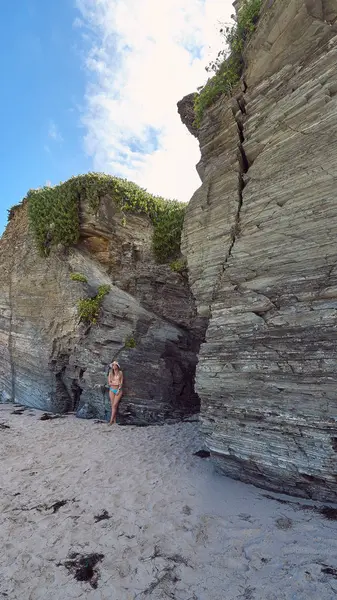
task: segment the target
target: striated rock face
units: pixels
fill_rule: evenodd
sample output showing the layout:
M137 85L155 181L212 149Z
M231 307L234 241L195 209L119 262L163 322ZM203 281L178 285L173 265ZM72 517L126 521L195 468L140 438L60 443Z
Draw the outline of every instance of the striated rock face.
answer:
M244 91L231 100L224 98L206 112L199 134L202 158L198 167L203 183L190 202L184 226L183 251L188 260L190 283L199 315L208 318L206 341L201 347L196 378L196 389L201 399L201 421L207 444L216 463L225 474L272 490L335 501L337 490L337 216L336 191L337 165L337 7L336 1L270 0L265 2L258 28L247 49Z
M122 224L122 216L109 196L101 200L97 216L92 215L85 202L81 203L80 241L75 248L68 250L60 247L45 258L39 256L28 229L26 204L16 210L0 242L0 399L47 410L61 412L71 411L85 405L92 416L102 417L108 400L104 387L109 363L118 358L125 375L125 395L120 407L119 423L145 424L179 419L198 410L200 401L194 392L194 375L202 323L195 318L194 304L185 277L171 271L168 265L156 265L151 252L152 225L146 216L128 214L126 224ZM79 323L77 305L79 298L95 296L101 284L111 284L111 291L104 299L99 324L90 326ZM73 271L87 276L88 283L73 282L69 277Z

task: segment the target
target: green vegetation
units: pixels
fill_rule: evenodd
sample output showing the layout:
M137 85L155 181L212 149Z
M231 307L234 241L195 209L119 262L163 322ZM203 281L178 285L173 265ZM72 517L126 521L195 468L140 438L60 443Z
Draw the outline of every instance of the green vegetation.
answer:
M73 281L85 283L87 283L87 277L84 275L80 273L71 273L70 275L70 279Z
M47 256L50 251L51 247L60 243L66 246L77 244L79 237L79 201L87 202L93 213L97 213L100 203L100 199L106 195L111 196L123 214L122 226L126 226L127 212L146 215L151 219L154 227L153 249L156 260L160 263L167 262L179 255L181 231L186 208L186 204L167 200L152 195L132 182L104 174L90 173L86 175L74 177L66 182L54 187L45 187L35 190L30 190L27 195L29 219L36 243L42 255Z
M82 299L78 302L78 308L79 316L81 320L92 324L96 324L98 319L99 314L104 298L110 291L111 287L107 284L99 286L97 294L94 298L90 298Z
M180 254L180 249L181 235L186 208L186 204L175 202L170 202L162 200L157 206L156 211L152 218L154 225L154 230L152 242L152 246L155 257L158 263L164 263L173 259Z
M7 214L8 212L7 218L7 222L10 222L13 218L15 214L17 209L21 207L23 203L23 200L22 202L12 206L10 209L7 209Z
M170 266L171 270L174 272L181 273L185 273L183 272L187 271L187 262L185 258L179 258L171 263Z
M30 225L33 231L36 243L42 255L49 255L51 245L63 244L67 246L77 243L79 236L79 194L74 192L74 178L55 187L45 187L35 190L30 190L27 195L28 205L28 213Z
M216 60L208 66L206 70L215 72L214 76L208 80L204 87L195 96L194 102L195 120L195 126L200 127L201 122L205 109L213 104L221 95L225 94L231 96L233 88L239 83L244 67L243 53L245 45L254 31L259 18L262 2L262 0L244 0L241 8L238 13L237 22L231 27L226 27L220 31L224 35L226 43L229 49L228 57L225 56L225 51L220 51Z
M136 346L136 342L134 338L135 337L129 336L126 339L124 344L125 348L130 349L135 348Z

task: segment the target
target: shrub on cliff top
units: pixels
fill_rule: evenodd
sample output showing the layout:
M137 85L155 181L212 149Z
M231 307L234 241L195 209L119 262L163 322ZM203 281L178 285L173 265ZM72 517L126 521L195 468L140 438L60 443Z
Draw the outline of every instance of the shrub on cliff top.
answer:
M79 201L80 197L73 178L66 182L54 187L45 187L35 190L30 190L27 195L29 221L34 235L35 241L42 255L49 255L50 247L60 243L66 246L76 244L79 238Z
M24 201L21 201L21 202L15 205L14 205L9 209L7 209L7 213L8 213L7 217L7 221L8 223L13 219L15 214L16 214L17 209L18 209L22 206Z
M30 190L27 195L29 220L37 245L42 255L49 255L51 246L61 243L66 246L77 244L79 237L79 206L80 200L88 203L93 213L98 211L101 198L107 195L111 196L123 214L124 225L127 218L127 212L146 215L150 218L154 227L153 242L153 249L155 257L158 262L166 262L173 259L179 254L182 225L187 204L167 200L152 195L137 185L124 179L97 173L90 174L73 177L66 182L54 187L45 187L35 190Z
M228 56L225 56L225 51L220 51L216 60L209 65L206 69L215 73L195 96L194 100L195 122L196 127L200 127L201 122L205 109L213 104L223 94L230 96L233 89L238 83L242 74L244 65L243 56L244 46L254 31L258 20L262 4L262 0L244 0L238 14L236 23L231 27L226 27L219 31L224 35L226 43L229 49Z

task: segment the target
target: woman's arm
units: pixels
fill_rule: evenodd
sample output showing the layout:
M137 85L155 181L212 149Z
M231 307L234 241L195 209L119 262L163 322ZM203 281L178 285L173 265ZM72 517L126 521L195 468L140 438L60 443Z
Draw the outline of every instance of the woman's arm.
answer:
M111 383L111 370L109 370L108 377L108 384L110 387Z
M123 384L123 372L120 372L119 383L119 392L122 388Z

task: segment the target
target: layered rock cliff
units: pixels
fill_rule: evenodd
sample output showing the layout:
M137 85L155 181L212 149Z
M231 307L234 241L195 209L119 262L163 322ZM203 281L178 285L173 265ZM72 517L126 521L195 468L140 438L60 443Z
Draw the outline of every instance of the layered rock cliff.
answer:
M115 198L103 193L94 212L86 196L79 194L79 238L70 248L58 243L46 257L39 253L28 225L27 202L11 212L11 220L0 242L0 399L64 413L84 405L91 416L103 417L107 396L104 386L108 364L117 357L126 375L125 396L120 408L120 422L143 424L179 419L198 410L200 396L202 430L214 461L225 474L270 489L320 499L336 500L337 485L337 359L336 346L337 304L337 212L335 196L337 169L337 8L335 0L265 0L258 26L245 51L245 67L242 85L230 99L224 96L207 111L198 130L194 123L193 94L178 103L183 122L200 141L201 159L197 167L202 183L187 208L181 248L188 261L188 278L155 261L152 248L153 224L146 214L124 214ZM79 318L78 303L81 298L94 298L102 285L110 286L101 308L98 323L85 323ZM71 273L81 273L84 282L70 280ZM52 227L45 241L47 247L53 235Z
M199 315L208 319L206 341L201 347L196 377L196 389L201 399L201 421L207 444L216 463L225 474L270 489L314 498L335 500L337 489L337 224L336 184L337 176L337 5L335 0L267 0L264 4L258 26L245 52L245 70L241 89L230 99L223 97L207 110L198 133L202 158L197 168L203 182L190 201L185 220L182 249L188 261L189 279ZM178 106L184 122L195 135L191 115L191 96Z
M14 401L20 404L58 412L73 411L84 405L89 416L104 416L104 406L109 404L105 387L108 364L117 358L125 372L125 390L123 402L120 406L119 423L146 424L178 419L198 411L199 401L194 391L194 375L201 328L195 316L194 304L185 276L170 269L169 265L155 263L152 248L153 225L146 214L123 213L110 195L100 198L98 211L94 214L87 199L80 197L79 212L80 227L78 243L68 249L59 243L46 257L38 252L27 217L28 201L12 211L10 222L0 242L0 397L2 401ZM81 322L78 312L78 301L82 298L94 298L100 285L110 285L110 291L104 298L97 324ZM71 273L80 273L85 282L71 281Z

